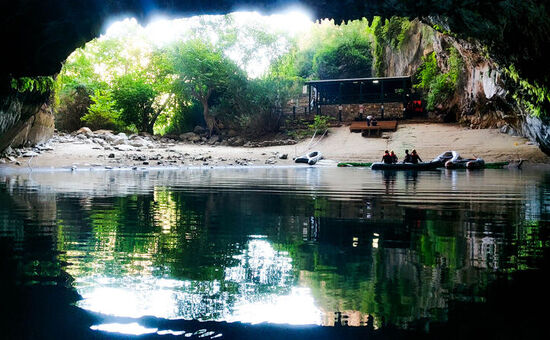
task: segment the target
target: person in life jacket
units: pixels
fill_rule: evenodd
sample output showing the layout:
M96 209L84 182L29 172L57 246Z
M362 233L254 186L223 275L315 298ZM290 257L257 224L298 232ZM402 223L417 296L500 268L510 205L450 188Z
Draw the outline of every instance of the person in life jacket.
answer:
M418 162L423 162L419 155L418 154L416 150L412 150L411 157L411 162L414 164L418 164Z
M386 164L392 164L392 159L391 155L390 155L388 150L385 150L382 158L382 162Z
M394 152L395 151L391 150L390 154L392 161L392 163L396 163L398 162L398 158Z
M412 163L412 159L408 149L405 150L405 155L403 161L403 163Z

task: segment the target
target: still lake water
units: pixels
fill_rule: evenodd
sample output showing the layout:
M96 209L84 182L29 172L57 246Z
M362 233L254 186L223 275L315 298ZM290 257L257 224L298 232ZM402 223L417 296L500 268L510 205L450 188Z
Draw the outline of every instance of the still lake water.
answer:
M285 168L194 169L180 170L43 172L20 174L0 174L0 244L14 265L2 269L2 275L23 286L52 285L67 281L81 297L75 304L82 309L106 315L138 318L147 315L167 319L230 321L332 326L336 323L362 327L369 322L377 328L390 324L404 329L418 320L445 322L451 301L484 302L491 282L509 273L538 268L549 245L550 172L537 171L488 170L480 171L381 172L358 168Z

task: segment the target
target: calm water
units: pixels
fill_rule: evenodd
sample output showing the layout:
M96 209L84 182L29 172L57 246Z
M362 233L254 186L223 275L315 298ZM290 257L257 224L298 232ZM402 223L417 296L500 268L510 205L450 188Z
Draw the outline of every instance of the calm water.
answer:
M67 172L0 175L0 244L11 265L2 267L3 276L21 286L46 286L69 282L82 298L75 303L80 308L105 315L136 318L147 315L167 319L261 322L302 325L310 324L332 326L336 323L360 326L372 322L375 328L390 324L404 329L417 320L445 321L452 301L484 302L492 281L515 272L538 268L549 245L550 173L505 170L412 172L387 173L355 168L304 168L285 168L80 172Z

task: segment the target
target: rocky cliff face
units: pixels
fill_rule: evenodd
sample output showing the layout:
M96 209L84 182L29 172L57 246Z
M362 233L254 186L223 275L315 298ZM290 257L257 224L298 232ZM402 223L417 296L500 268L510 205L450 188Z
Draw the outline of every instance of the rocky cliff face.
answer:
M1 99L0 106L0 152L9 146L33 145L44 141L48 139L53 135L54 129L54 116L48 104L49 93L36 93L32 92L22 93L14 91L9 95Z
M414 75L421 64L423 57L434 52L438 65L444 72L448 70L449 47L454 47L459 53L463 62L463 70L459 77L457 89L451 99L440 105L429 115L435 119L459 122L473 128L500 128L503 133L515 134L524 136L537 143L545 153L550 154L550 123L545 120L531 115L511 98L510 90L513 85L504 74L504 70L494 61L487 56L481 44L456 38L439 32L418 20L414 20L407 31L402 45L398 49L387 45L383 52L385 76Z

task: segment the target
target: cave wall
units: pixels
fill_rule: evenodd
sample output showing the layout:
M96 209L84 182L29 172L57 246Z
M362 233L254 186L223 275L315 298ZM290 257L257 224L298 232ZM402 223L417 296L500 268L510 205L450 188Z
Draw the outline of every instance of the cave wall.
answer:
M14 90L11 94L0 98L0 152L9 146L15 147L25 145L31 145L43 142L52 137L54 130L54 115L48 103L49 101L50 93L28 92L21 93Z
M398 48L391 46L385 46L383 54L384 76L391 76L414 75L418 68L422 63L423 57L435 52L436 59L440 68L444 71L448 71L449 46L457 49L463 61L463 71L459 78L457 88L451 99L437 106L435 110L428 115L433 119L444 121L456 121L472 128L499 128L504 133L523 136L538 144L542 151L550 155L550 121L545 120L531 115L512 98L509 91L513 84L504 76L504 72L497 62L490 58L480 43L474 40L466 40L441 33L418 20L413 20L402 45Z

